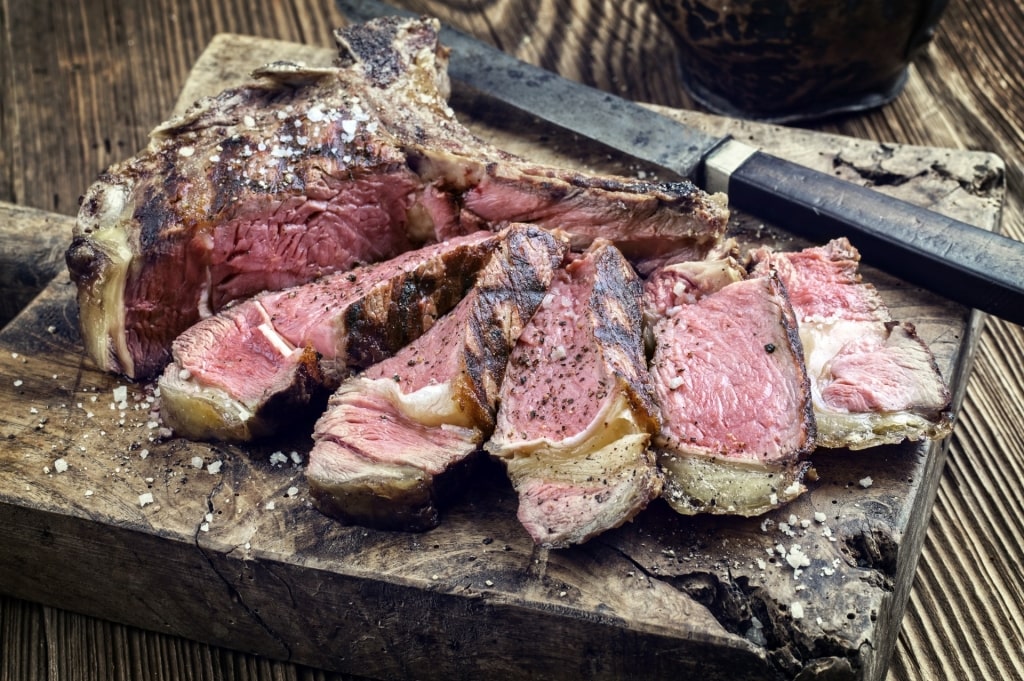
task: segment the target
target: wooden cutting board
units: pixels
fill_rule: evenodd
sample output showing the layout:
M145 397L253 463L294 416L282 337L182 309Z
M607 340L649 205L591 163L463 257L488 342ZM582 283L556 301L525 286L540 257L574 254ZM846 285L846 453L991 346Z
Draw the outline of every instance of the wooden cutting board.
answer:
M408 534L342 526L312 509L301 468L310 444L307 423L280 440L243 448L168 438L153 413L153 388L100 373L83 355L72 288L64 271L0 333L0 591L26 599L249 652L374 678L655 679L697 674L704 679L881 679L892 653L945 455L944 443L908 444L855 452L822 452L812 456L818 476L807 496L761 518L682 518L657 501L634 521L571 550L537 550L515 519L515 497L497 466L483 471L431 532ZM792 160L860 182L992 230L997 228L1004 191L1002 162L991 154L888 145L668 110L664 112L713 132L726 132ZM877 285L896 318L911 321L929 344L960 403L979 321L965 309L865 266L865 277ZM642 172L574 139L483 108L468 95L458 92L453 104L483 137L530 158L628 174ZM238 36L217 36L194 68L178 107L241 80L254 67L281 57L326 64L333 56L324 50ZM70 236L71 219L0 205L0 230L39 245L39 272L54 269L53 229ZM731 230L744 241L798 248L806 244L748 215L735 215ZM797 544L812 563L798 572L782 557Z

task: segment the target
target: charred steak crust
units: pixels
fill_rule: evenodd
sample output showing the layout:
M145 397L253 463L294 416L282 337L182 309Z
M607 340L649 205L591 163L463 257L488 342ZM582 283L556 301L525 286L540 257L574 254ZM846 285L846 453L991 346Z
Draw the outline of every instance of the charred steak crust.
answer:
M524 330L510 358L502 389L496 430L484 449L503 462L519 498L518 518L537 544L555 549L579 543L630 520L658 494L661 482L652 454L647 447L659 423L642 343L642 285L632 267L610 242L597 239L585 253L573 256L567 267L558 272L548 294Z
M447 50L437 42L438 21L388 18L338 30L339 59L337 67L313 68L279 61L254 71L257 81L196 103L185 115L155 128L147 150L108 169L86 193L66 260L78 292L86 351L101 368L136 378L151 378L168 362L170 341L190 325L234 300L307 282L329 272L391 257L422 244L516 220L569 231L579 247L603 235L639 257L682 248L701 257L723 233L728 215L723 196L709 196L687 183L656 184L539 166L488 145L460 125L448 104Z
M660 427L660 419L643 349L642 341L644 322L642 307L643 284L613 247L598 248L595 260L596 275L593 293L588 302L595 318L601 321L594 328L594 335L606 356L608 364L613 367L615 376L622 379L628 387L627 394L635 412L640 416L645 429L655 433Z
M387 261L329 275L314 282L276 292L267 292L229 307L189 328L172 343L173 360L160 379L163 418L176 434L193 439L246 440L271 434L315 405L323 408L318 394L332 392L349 373L385 360L424 332L460 301L503 238L492 232L479 232L415 250Z
M445 482L467 465L492 429L498 396L510 350L545 293L566 252L566 244L544 230L526 225L505 229L500 244L463 300L424 334L390 358L345 381L329 400L328 407L314 428L314 443L306 473L315 504L322 512L347 522L391 529L425 530L438 524L438 507L444 502Z

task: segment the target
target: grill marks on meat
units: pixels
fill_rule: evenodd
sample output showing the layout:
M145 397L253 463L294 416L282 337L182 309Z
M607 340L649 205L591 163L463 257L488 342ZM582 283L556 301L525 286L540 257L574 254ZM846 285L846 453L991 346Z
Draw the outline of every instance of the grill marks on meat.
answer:
M550 291L522 334L512 354L502 389L496 429L485 449L503 462L519 497L518 518L537 544L557 548L579 543L635 517L660 490L660 478L649 446L650 434L658 428L658 420L642 345L641 283L619 250L603 239L556 274Z
M818 445L858 449L910 439L945 437L951 431L950 394L939 373L934 357L909 323L894 321L874 286L862 282L858 270L860 254L844 237L820 247L809 248L797 253L774 252L764 247L751 253L757 271L776 268L788 288L796 312L812 388L814 410L818 426Z
M405 156L396 145L377 132L380 122L360 105L358 73L336 70L299 85L294 81L303 71L282 66L263 69L264 83L228 91L197 104L186 116L155 131L147 151L107 171L85 196L67 259L73 280L78 284L83 334L89 353L102 368L142 379L155 374L167 362L171 340L203 316L236 299L307 282L327 273L395 256L413 247L407 216L421 181L405 164Z
M675 510L683 514L710 513L758 515L805 492L802 479L807 466L800 458L814 448L815 425L811 408L810 390L792 310L784 288L775 274L745 279L743 269L734 260L674 265L653 274L644 293L656 320L652 330L655 347L650 369L662 418L662 428L653 440L665 478L662 495Z
M234 300L311 281L324 274L392 257L429 240L449 238L512 220L571 230L578 246L604 235L621 243L628 253L685 249L702 255L724 231L728 216L724 196L708 196L689 183L650 183L538 166L487 145L459 124L448 104L447 50L437 43L437 21L387 18L338 30L339 66L320 69L279 62L255 71L258 81L197 103L188 113L155 129L148 149L106 171L85 195L67 261L78 294L85 348L101 368L137 378L156 376L170 358L170 341L192 324Z
M478 184L465 193L463 222L471 222L470 214L486 222L504 219L533 223L570 233L575 248L584 248L596 238L611 239L625 255L634 258L653 258L683 251L692 259L702 258L718 242L725 230L728 216L724 195L709 196L688 182L654 183L610 177L596 177L524 164L488 165Z
M392 260L322 277L315 282L277 292L269 292L230 307L194 325L172 343L173 360L160 379L163 419L179 436L195 439L246 440L274 433L281 423L294 418L338 387L350 371L364 369L394 354L433 325L436 319L456 306L503 237L499 234L480 232L403 254Z
M464 466L493 428L499 390L512 346L541 301L566 253L566 245L545 231L533 227L513 226L477 279L477 283L451 313L439 320L429 331L389 359L371 367L363 375L345 381L329 401L328 408L315 426L313 447L306 473L315 504L324 513L351 522L386 528L421 530L435 526L445 480Z

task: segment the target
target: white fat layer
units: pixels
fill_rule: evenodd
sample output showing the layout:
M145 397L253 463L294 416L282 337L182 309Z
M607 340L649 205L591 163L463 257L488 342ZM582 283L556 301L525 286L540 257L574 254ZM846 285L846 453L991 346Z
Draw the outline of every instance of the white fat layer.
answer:
M856 450L887 444L895 444L907 439L939 438L946 435L951 425L947 420L937 424L926 416L908 412L885 412L851 413L838 411L828 406L821 397L822 386L827 385L831 377L831 362L848 343L858 340L866 334L881 333L877 322L808 317L799 324L799 333L805 356L806 369L811 382L812 401L817 425L817 445L821 447L845 447Z
M208 266L205 271L205 277L199 291L198 302L198 311L200 319L206 319L214 315L210 302L212 293L212 275L211 270Z
M274 329L273 325L269 322L264 322L257 327L257 331L280 353L282 357L288 357L295 351L295 347L293 346ZM260 306L261 311L263 306Z
M93 243L108 259L109 264L94 283L89 295L78 298L83 302L80 311L83 328L90 331L84 335L89 354L100 366L109 371L121 372L130 377L134 376L134 361L128 348L125 330L125 317L124 292L129 266L133 257L126 222L130 217L125 215L130 188L120 185L104 185L95 198L101 210L90 226L97 228L91 235Z
M172 363L159 380L162 407L161 416L174 432L180 436L195 439L217 438L243 441L251 439L254 414L249 407L219 388L199 385L192 377L182 377L179 367Z
M366 388L384 396L402 413L419 423L429 426L439 426L450 425L471 428L475 426L469 414L461 409L455 397L455 392L451 381L429 385L407 394L402 392L400 383L388 378L373 379L359 379L366 383Z
M602 446L603 442L635 434L650 435L643 429L620 383L615 388L614 398L605 400L601 408L586 428L571 436L562 439L538 438L532 440L514 441L505 440L497 431L485 447L488 452L497 457L506 458L528 456L534 452L540 450L567 457L573 457L590 448Z
M678 512L688 516L699 512L730 513L745 516L758 515L789 501L807 491L802 481L805 465L798 462L774 466L715 458L684 451L669 452L662 451L657 462L665 475L665 486L661 496Z

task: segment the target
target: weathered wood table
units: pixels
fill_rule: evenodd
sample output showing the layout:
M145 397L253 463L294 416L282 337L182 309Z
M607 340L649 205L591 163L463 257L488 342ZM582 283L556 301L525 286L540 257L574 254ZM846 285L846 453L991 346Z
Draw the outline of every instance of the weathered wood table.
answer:
M290 4L246 9L228 2L139 8L131 3L56 5L44 13L24 2L3 5L3 71L0 127L0 199L18 206L1 206L5 239L0 248L5 322L60 270L59 258L77 197L101 168L141 147L148 129L170 111L195 62L215 34L227 31L328 46L330 29L344 20L330 5ZM1022 494L1017 472L1024 457L1019 425L1024 409L1020 328L989 319L974 353L971 376L955 379L966 391L913 586L889 673L890 678L1008 678L1021 674L1020 596L1021 520L1009 511ZM976 209L978 224L996 225L1002 207L1002 229L1019 239L1022 233L1019 82L1014 63L1023 11L1020 4L953 3L936 43L916 64L905 95L883 111L815 126L815 130L895 143L992 151L1004 159L1009 192L1003 192L1002 163L986 154L929 151L931 179L916 179L920 194L941 210ZM198 604L171 607L180 624L173 631L263 654L252 655L87 617L39 603L55 604L153 628L174 618L159 614L126 616L134 604L116 602L119 581L128 593L146 578L116 574L82 574L32 563L52 547L0 546L29 566L3 585L0 600L0 678L345 678L277 660L289 654L255 629L247 646ZM643 5L577 2L571 6L543 3L528 12L515 3L496 3L454 13L439 3L415 5L451 19L525 57L638 100L682 108L691 106L675 85L671 44ZM902 146L889 146L885 163L871 157L872 143L854 144L799 131L770 134L757 126L721 122L783 152L800 146L806 163L830 162L859 181L906 178L915 164ZM21 317L12 328L37 328L36 348L61 344L45 335L61 329L62 318L31 320ZM210 567L223 569L221 545L239 538L214 519L214 538L204 545ZM575 583L571 565L554 559L537 583ZM373 565L409 559L408 544L383 541ZM926 297L909 314L944 320L949 307ZM946 343L942 362L954 368L970 334L964 325L964 335ZM515 561L497 562L485 543L478 559L503 575L515 573ZM2 422L15 447L25 444L17 427L25 415L12 410ZM166 585L176 599L210 591L209 585ZM671 570L675 561L659 551L637 567ZM14 380L22 357L3 357L4 379ZM487 516L468 528L483 535L504 521ZM26 473L6 459L2 487ZM308 568L317 556L308 543L296 548ZM0 537L47 538L7 526ZM396 675L401 667L379 664L367 672ZM45 297L28 307L33 311L63 310L47 305ZM179 621L184 612L195 618L194 633ZM87 582L62 595L70 577ZM895 282L886 289L897 302L903 295ZM112 558L135 549L110 545ZM425 547L426 567L439 547ZM259 481L232 481L240 491ZM423 670L405 669L406 676L433 675ZM551 22L568 25L564 39ZM930 490L917 490L923 503L930 500ZM518 554L513 541L502 554ZM697 116L703 126L720 123Z

